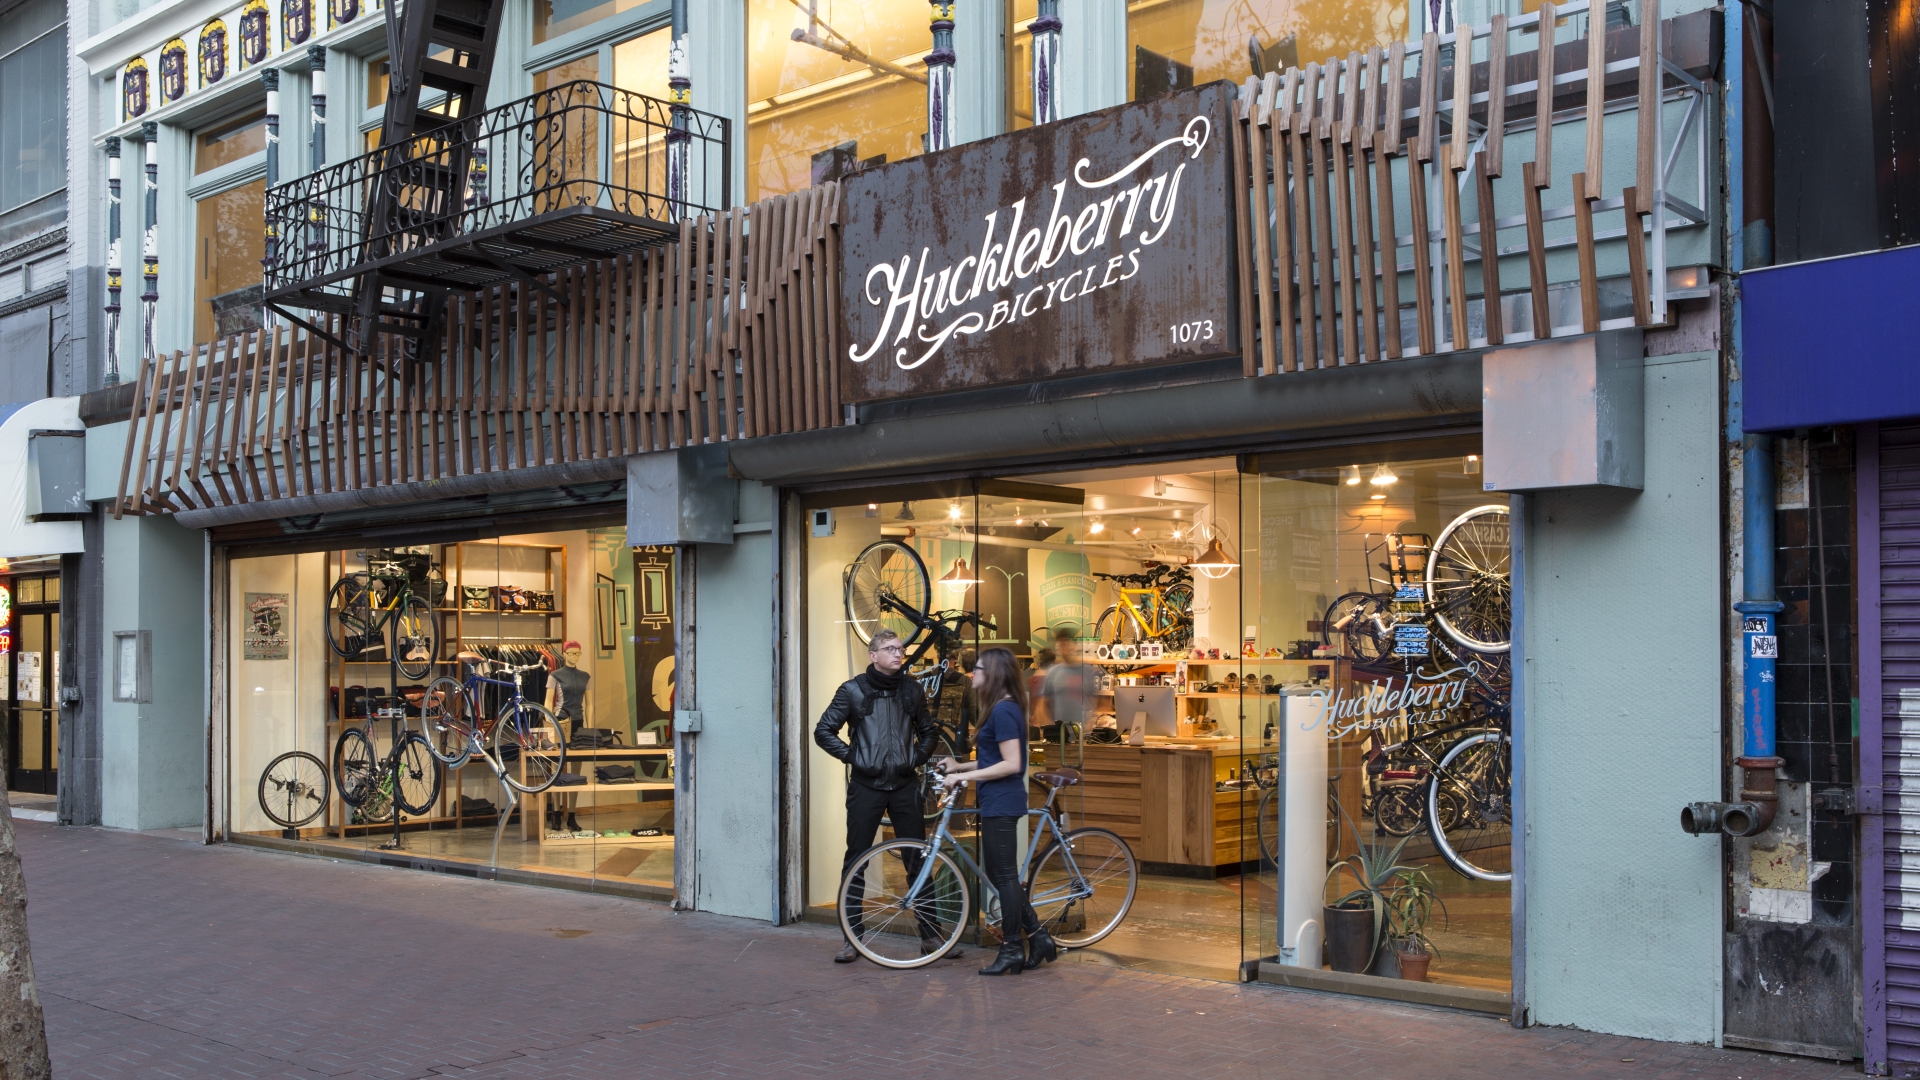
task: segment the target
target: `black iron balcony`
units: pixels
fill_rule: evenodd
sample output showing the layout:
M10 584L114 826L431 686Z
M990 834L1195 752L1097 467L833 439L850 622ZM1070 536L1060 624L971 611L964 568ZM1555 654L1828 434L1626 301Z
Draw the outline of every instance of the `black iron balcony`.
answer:
M265 268L265 301L273 307L375 317L419 309L418 297L489 286L516 278L537 283L554 269L677 238L682 222L727 210L730 179L728 120L607 85L581 81L563 84L279 185L267 194L266 213L282 238L278 257Z

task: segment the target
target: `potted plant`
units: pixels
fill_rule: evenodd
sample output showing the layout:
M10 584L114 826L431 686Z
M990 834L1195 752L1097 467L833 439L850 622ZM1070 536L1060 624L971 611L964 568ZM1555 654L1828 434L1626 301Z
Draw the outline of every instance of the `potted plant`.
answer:
M1392 940L1398 963L1398 977L1414 981L1426 981L1429 966L1437 951L1427 934L1436 906L1445 917L1446 911L1427 870L1403 866L1386 896L1391 912L1389 920L1394 929Z
M1411 872L1424 876L1424 872L1397 862L1410 837L1403 837L1391 846L1365 843L1343 809L1341 813L1358 851L1334 863L1328 870L1327 881L1335 881L1344 870L1352 879L1355 887L1328 903L1324 912L1328 958L1333 970L1348 973L1369 972L1382 944L1399 936L1394 895L1404 873Z

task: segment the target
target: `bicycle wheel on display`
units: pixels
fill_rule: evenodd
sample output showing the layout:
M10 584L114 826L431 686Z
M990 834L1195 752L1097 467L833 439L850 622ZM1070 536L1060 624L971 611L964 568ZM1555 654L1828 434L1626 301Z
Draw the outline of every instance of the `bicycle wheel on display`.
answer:
M369 577L363 573L347 574L335 582L330 591L325 622L329 646L338 655L350 659L363 652L376 626Z
M511 703L504 707L496 721L493 734L493 754L503 767L509 785L525 793L538 793L550 788L565 767L567 745L559 721L543 706L530 702L523 702L516 706Z
M1425 823L1425 803L1424 794L1418 785L1403 783L1383 785L1375 796L1372 811L1374 823L1379 832L1389 836L1400 837L1412 835Z
M415 816L425 816L431 813L441 791L443 777L441 764L435 756L427 739L417 732L408 732L402 738L394 757L395 785L395 800L401 810Z
M438 656L439 633L437 616L424 598L410 594L394 614L389 627L391 656L395 658L400 673L408 678L419 679L429 675Z
M284 828L297 829L317 819L324 811L330 792L330 782L326 766L318 757L303 751L293 751L277 756L263 771L259 784L259 800L263 811L270 820Z
M1473 879L1496 882L1511 880L1511 740L1504 732L1492 731L1469 735L1455 742L1443 755L1428 783L1426 810L1431 832L1437 851L1456 872Z
M1280 834L1277 801L1278 786L1263 789L1256 814L1256 831L1263 867L1278 867Z
M1028 899L1044 929L1061 944L1076 948L1091 945L1108 936L1127 915L1138 889L1138 865L1130 848L1119 835L1102 828L1081 828L1065 834L1065 848L1054 843L1032 864L1027 881Z
M1342 656L1364 663L1376 661L1391 651L1391 638L1382 638L1375 616L1385 616L1389 609L1386 602L1376 595L1363 592L1351 592L1339 596L1328 608L1322 621L1322 641Z
M835 900L842 932L863 956L887 968L908 969L924 966L946 954L969 926L972 902L959 868L952 857L922 841L899 839L876 845L859 857L843 878ZM924 882L916 882L924 860L934 861Z
M923 633L921 628L894 607L904 608L923 617L929 612L932 598L931 581L923 561L910 545L894 540L881 540L865 548L847 568L845 583L845 604L851 626L862 643L870 643L880 629L890 629L899 634L904 644L910 648Z
M428 684L421 701L421 714L423 733L435 758L449 768L459 768L470 759L473 749L472 733L477 729L477 717L473 712L471 700L461 682L449 677L441 677Z
M1440 535L1426 568L1426 597L1443 632L1467 649L1480 653L1505 653L1511 646L1510 524L1508 507L1492 503L1472 509L1451 522Z
M357 808L364 805L377 787L380 774L374 744L365 731L359 728L347 728L340 735L335 746L333 764L334 781L342 801L349 806Z

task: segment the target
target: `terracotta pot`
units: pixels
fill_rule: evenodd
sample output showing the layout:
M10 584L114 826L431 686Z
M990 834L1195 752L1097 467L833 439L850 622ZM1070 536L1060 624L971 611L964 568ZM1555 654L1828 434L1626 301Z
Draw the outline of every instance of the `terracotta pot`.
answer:
M1425 982L1432 957L1431 953L1402 951L1398 953L1399 967L1399 977L1408 980Z
M1373 912L1367 907L1353 908L1325 907L1324 914L1326 933L1326 951L1329 964L1335 972L1360 973L1367 971L1373 961L1374 929Z

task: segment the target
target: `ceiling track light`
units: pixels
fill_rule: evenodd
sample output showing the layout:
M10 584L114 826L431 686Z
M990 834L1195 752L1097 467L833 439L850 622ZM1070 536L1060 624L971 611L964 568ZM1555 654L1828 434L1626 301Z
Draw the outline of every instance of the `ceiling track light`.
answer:
M1348 486L1358 486L1362 481L1361 471L1358 465L1350 465L1343 468L1341 472L1341 482Z
M904 521L910 521L915 520L915 516L911 502L907 501L903 501L897 516L897 520Z
M1388 465L1383 463L1377 466L1369 482L1376 486L1386 486L1397 482L1398 478Z

